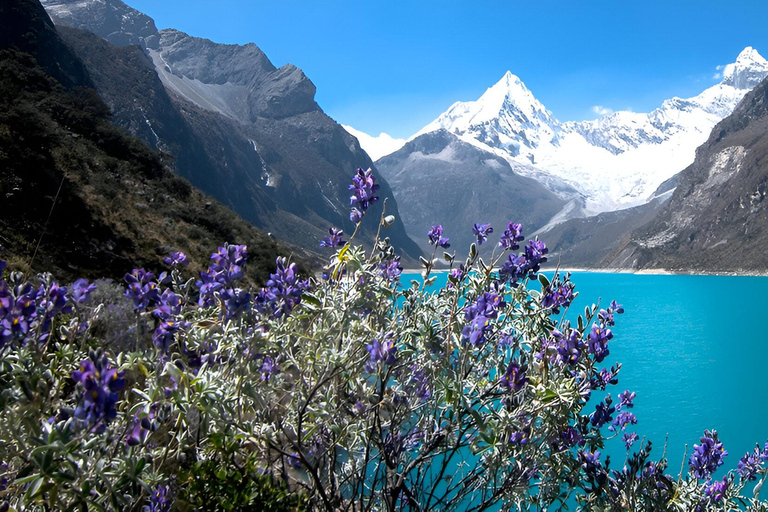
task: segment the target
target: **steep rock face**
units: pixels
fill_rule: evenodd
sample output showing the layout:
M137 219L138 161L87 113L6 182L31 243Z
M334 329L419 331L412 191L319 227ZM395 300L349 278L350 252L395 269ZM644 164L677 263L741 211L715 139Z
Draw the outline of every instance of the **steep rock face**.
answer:
M565 206L564 201L535 181L518 175L506 160L483 151L461 140L443 129L420 136L409 142L401 149L377 161L377 166L392 185L402 212L408 234L427 250L426 233L433 224L442 224L446 234L451 240L452 248L462 254L475 239L472 230L473 223L490 223L500 235L510 221L523 223L526 234L531 234ZM488 246L493 246L498 239L491 236Z
M13 47L19 51L30 54L34 57L37 63L51 76L67 88L78 86L92 86L87 70L74 53L65 45L61 44L53 23L38 1L34 0L3 2L0 6L0 13L2 17L3 29L0 33L0 48L8 48Z
M601 213L592 217L570 219L562 223L557 224L547 231L540 231L535 233L546 242L549 249L549 264L565 267L593 268L600 267L607 255L614 252L625 243L627 233L647 223L657 215L664 201L667 197L655 199L646 204L622 210Z
M138 46L117 47L87 31L62 26L59 31L68 45L76 51L86 65L98 91L112 112L114 122L152 147L175 157L167 162L180 175L188 179L202 190L220 199L250 222L260 226L263 212L277 209L264 184L261 174L263 161L237 122L220 116L212 116L207 112L187 103L183 107L171 100L156 73L152 62Z
M118 115L115 120L149 143L172 154L178 172L234 209L248 220L284 239L315 249L330 225L350 229L348 184L356 168L371 166L372 162L353 137L326 115L314 101L315 87L302 71L289 64L277 69L256 45L222 45L169 29L139 36L132 32L126 34L142 45L158 76L142 78L156 104L137 107L147 102L140 91L126 91L110 70L112 63L103 57L91 61L89 65L103 69L100 92ZM123 18L139 20L139 14L118 0L46 0L45 4L57 17L59 23L91 30L103 37L120 42L114 29L121 26ZM408 238L400 221L398 207L386 180L381 180L380 196L390 198L386 209L399 219L386 234L406 258L414 259L421 253L415 243ZM372 242L382 205L376 203L357 238L363 242ZM145 65L135 56L126 66L133 67ZM163 96L170 96L170 111ZM87 41L77 51L94 44Z
M147 16L121 2L112 2L108 0L42 0L41 2L52 18L66 20L69 25L76 28L87 29L118 46L133 45L152 46L156 44L158 39L157 30L153 20Z
M256 45L226 45L191 36L173 29L159 31L159 43L157 47L148 49L160 76L167 88L187 100L205 109L214 110L245 123L255 121L258 117L281 118L321 109L314 101L315 87L301 70L290 64L277 69Z
M82 276L119 278L136 266L159 267L161 258L173 249L189 253L193 271L201 269L211 251L225 242L249 244L248 276L255 281L265 281L277 255L291 252L251 225L168 170L157 154L110 123L110 111L92 88L84 66L60 38L38 1L8 0L0 4L0 190L0 235L4 256L13 266L32 271L50 271L63 280ZM72 73L61 70L76 70L80 81L74 81Z
M605 266L639 268L664 268L678 270L705 270L709 271L764 270L768 267L768 253L765 249L768 238L768 211L765 196L768 183L768 81L764 81L747 95L732 114L717 125L704 145L699 148L694 163L680 174L678 186L671 198L652 221L632 233L631 238L604 261Z

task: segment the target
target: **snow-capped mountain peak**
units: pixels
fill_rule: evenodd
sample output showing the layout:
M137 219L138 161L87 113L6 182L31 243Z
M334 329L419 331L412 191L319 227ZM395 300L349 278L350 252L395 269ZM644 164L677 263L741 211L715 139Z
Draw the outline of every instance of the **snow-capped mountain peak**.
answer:
M544 142L556 142L559 123L525 85L519 77L507 71L499 81L491 87L476 101L454 103L447 111L414 136L442 129L452 132L469 142L478 141L489 146L502 149L514 157L519 156L532 161L532 151Z
M737 89L743 89L750 90L756 86L768 73L768 61L764 58L752 47L748 46L740 53L735 62L727 65L723 69L723 84L732 86Z
M723 80L692 98L672 98L664 101L660 107L649 113L615 112L593 121L561 123L540 103L517 76L508 72L476 101L456 103L413 137L442 128L477 146L502 155L510 161L529 164L530 176L544 182L555 177L574 187L586 197L585 214L621 209L645 203L660 184L693 162L696 148L703 143L716 123L731 113L747 92L768 75L768 63L753 47L746 47L735 61L722 68Z

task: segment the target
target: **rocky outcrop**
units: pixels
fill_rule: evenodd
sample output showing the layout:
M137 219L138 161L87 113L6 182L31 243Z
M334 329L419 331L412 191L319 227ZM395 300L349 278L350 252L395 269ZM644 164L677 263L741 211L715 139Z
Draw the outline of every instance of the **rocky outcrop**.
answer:
M664 268L672 270L735 271L743 270L764 271L768 268L768 210L765 198L768 187L768 81L764 81L745 97L732 114L715 127L706 143L699 148L694 163L680 174L677 188L670 199L651 222L634 231L629 239L604 261L604 265L611 267L650 268Z

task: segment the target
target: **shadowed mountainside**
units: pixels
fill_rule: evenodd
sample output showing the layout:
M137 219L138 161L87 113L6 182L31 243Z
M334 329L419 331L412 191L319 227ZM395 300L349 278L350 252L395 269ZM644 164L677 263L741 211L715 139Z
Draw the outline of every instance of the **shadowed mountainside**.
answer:
M103 98L115 113L114 122L151 145L171 154L176 171L259 227L314 251L332 224L350 233L348 185L356 168L374 165L355 139L321 110L314 100L315 86L298 68L289 64L277 69L256 45L225 45L194 37L172 29L157 31L151 19L117 0L47 0L43 3L58 24L88 30L116 45L139 44L141 48L118 48L75 31L64 31L68 41L85 61ZM420 253L419 247L406 235L392 191L385 179L380 179L379 196L389 199L386 209L398 219L385 233L405 259L414 261ZM358 240L369 245L374 237L382 206L382 202L374 204L358 235ZM154 77L146 70L154 68Z
M283 247L167 169L158 154L112 125L109 110L93 88L84 66L58 36L48 16L36 0L10 0L0 5L0 189L3 199L0 208L0 241L5 249L3 255L12 265L34 271L50 271L62 278L110 276L118 278L135 266L159 267L161 258L172 249L186 251L193 263L192 270L201 268L214 248L226 242L249 245L249 277L255 281L264 281L278 253L290 254L290 250Z
M565 202L536 181L516 174L506 160L478 149L445 130L440 130L420 136L409 142L401 149L376 161L378 168L392 185L402 212L407 232L427 249L427 232L433 224L442 224L453 246L461 255L475 239L472 230L473 223L490 223L500 235L510 221L522 223L526 234L530 234L545 223L564 206Z

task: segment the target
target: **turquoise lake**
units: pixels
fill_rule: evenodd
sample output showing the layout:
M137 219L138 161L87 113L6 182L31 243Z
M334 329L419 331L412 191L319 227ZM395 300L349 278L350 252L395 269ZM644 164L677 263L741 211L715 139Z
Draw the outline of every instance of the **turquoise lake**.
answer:
M659 459L667 441L668 473L678 476L686 451L689 456L694 443L698 444L705 429L716 429L729 454L720 472L736 468L739 459L758 442L762 448L768 437L768 277L646 275L574 272L572 278L579 295L570 309L574 316L599 299L604 306L614 299L625 307L625 314L616 316L613 340L609 343L610 355L603 363L607 366L619 362L623 364L618 384L605 390L615 396L626 389L637 393L634 411L638 418L635 432L653 442L652 459ZM626 451L617 437L608 442L606 452L612 456L611 468L621 468ZM403 274L404 282L421 276ZM436 286L443 284L447 276L440 274ZM592 396L602 398L601 391Z

